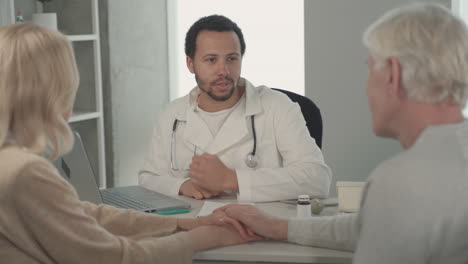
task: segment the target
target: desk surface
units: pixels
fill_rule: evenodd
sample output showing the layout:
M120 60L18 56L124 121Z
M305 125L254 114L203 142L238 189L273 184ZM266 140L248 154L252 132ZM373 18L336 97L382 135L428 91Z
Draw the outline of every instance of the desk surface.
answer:
M231 261L239 263L246 262L287 263L352 263L352 253L343 251L332 250L328 249L302 246L285 242L271 241L259 241L240 245L218 248L205 251L199 253L194 256L195 263L210 263L222 261ZM285 218L296 216L296 206L279 202L272 203L255 203L256 207L272 215ZM177 217L186 218L191 218L195 217L202 206L204 201L197 200L185 197L179 197L180 199L190 203L192 207L190 213L181 214ZM209 199L217 202L234 203L238 202L232 197L226 197L219 199ZM332 208L326 208L322 214L330 215L336 213L336 209Z

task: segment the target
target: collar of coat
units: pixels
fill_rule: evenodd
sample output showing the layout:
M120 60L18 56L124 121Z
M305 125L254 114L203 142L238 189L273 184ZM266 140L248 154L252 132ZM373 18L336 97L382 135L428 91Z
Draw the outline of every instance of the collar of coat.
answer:
M200 92L198 86L191 90L188 96L184 98L185 102L184 106L176 115L177 120L185 122L185 128L183 134L184 141L197 147L203 151L215 155L220 154L224 151L249 135L252 129L251 125L250 116L258 114L262 112L262 106L260 94L260 89L253 86L250 82L245 79L240 80L245 83L245 91L246 101L244 109L238 107L233 111L220 129L214 138L206 124L195 111L196 107L196 99Z

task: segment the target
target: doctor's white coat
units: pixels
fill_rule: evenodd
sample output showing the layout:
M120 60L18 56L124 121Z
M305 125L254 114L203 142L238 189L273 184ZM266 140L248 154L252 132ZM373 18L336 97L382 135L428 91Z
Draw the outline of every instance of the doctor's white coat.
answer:
M188 171L172 171L171 166L171 143L174 121L178 120L175 132L174 156L177 168L188 169L196 146L197 154L206 153L217 155L226 166L236 170L239 188L238 201L251 202L273 201L296 198L301 194L308 194L312 197L327 198L332 177L330 168L325 164L322 153L309 133L299 106L283 94L264 86L255 87L246 80L246 100L245 107L236 107L220 129L217 135L213 138L206 124L196 113L196 99L199 93L198 87L194 88L187 96L177 99L168 105L160 114L154 129L150 147L142 168L139 173L139 183L147 188L173 196L178 195L180 185L188 179ZM253 136L250 115L255 115L255 127L257 138L257 150L258 165L254 170L245 164L246 155L253 150Z

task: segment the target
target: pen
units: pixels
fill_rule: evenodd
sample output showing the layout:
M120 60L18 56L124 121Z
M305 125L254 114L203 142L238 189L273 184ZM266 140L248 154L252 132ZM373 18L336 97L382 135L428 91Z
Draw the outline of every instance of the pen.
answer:
M187 209L179 209L177 210L162 211L158 212L152 212L153 214L164 215L180 214L185 213L187 213L191 210Z

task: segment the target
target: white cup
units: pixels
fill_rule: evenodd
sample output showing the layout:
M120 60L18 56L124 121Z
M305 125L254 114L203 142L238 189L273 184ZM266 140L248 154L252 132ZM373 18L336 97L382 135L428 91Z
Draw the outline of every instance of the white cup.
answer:
M36 13L32 15L32 22L39 25L43 26L50 29L57 30L57 17L56 13Z
M365 184L365 182L343 181L337 181L336 186L337 186L338 204L338 210L342 212L358 212L360 208L361 199Z

